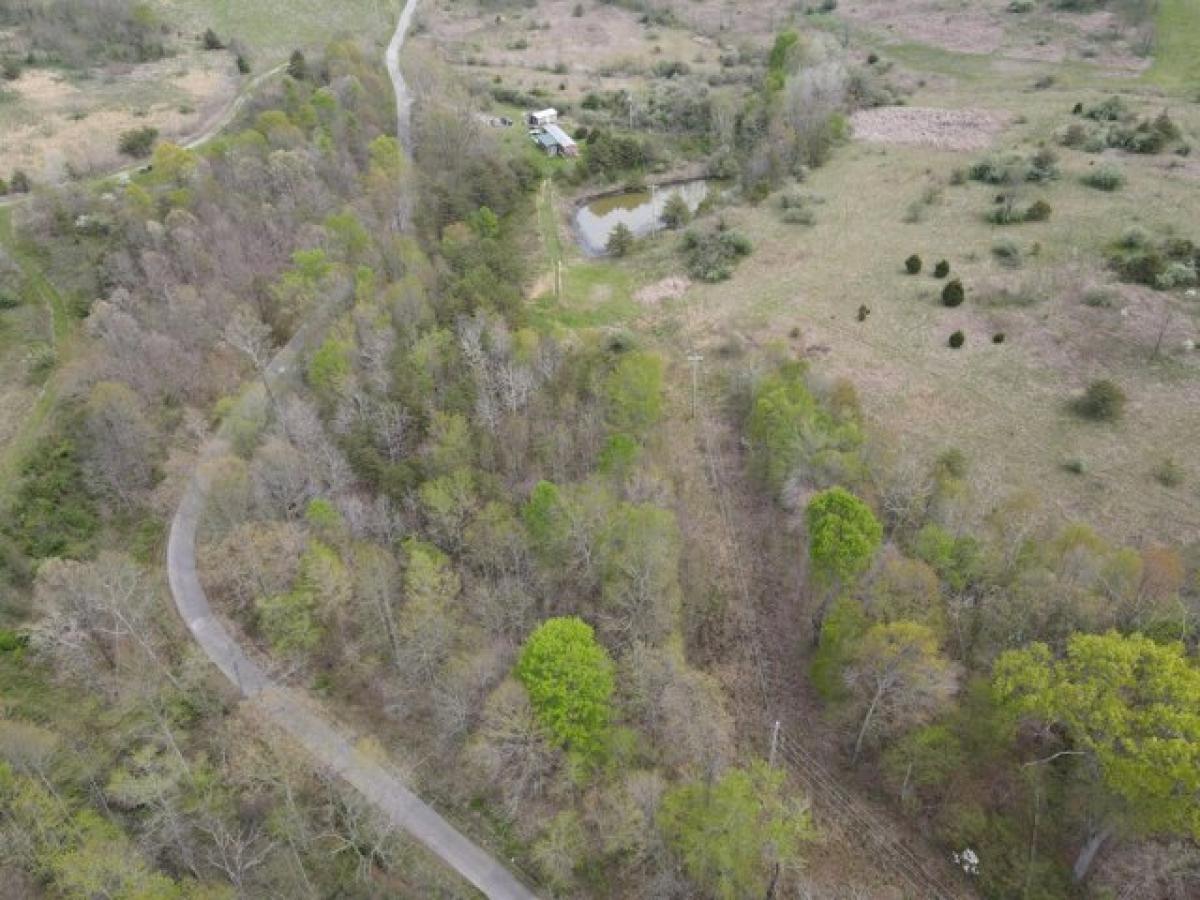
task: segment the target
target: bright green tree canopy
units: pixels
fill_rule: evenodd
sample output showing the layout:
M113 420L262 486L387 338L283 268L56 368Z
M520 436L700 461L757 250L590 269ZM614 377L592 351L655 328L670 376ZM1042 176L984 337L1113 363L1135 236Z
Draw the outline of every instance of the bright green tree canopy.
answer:
M882 527L869 507L861 500L841 487L834 487L815 495L808 504L806 513L809 537L809 552L817 577L830 582L844 582L862 573L870 563L882 540Z
M651 353L635 352L624 355L609 375L605 387L605 395L608 402L608 421L617 430L641 436L660 419L662 411L663 373L663 363L661 358Z
M1104 787L1124 804L1129 825L1141 831L1177 833L1200 837L1200 671L1177 644L1161 645L1140 634L1127 635L1111 632L1101 635L1077 634L1069 640L1064 658L1056 658L1047 646L1039 643L1002 655L995 665L994 686L1000 699L1019 712L1061 726L1076 749L1093 758Z
M533 632L524 645L516 670L517 676L525 687L538 720L564 746L587 753L597 749L608 727L611 714L611 697L613 690L613 665L605 649L595 639L593 629L578 617L548 619Z

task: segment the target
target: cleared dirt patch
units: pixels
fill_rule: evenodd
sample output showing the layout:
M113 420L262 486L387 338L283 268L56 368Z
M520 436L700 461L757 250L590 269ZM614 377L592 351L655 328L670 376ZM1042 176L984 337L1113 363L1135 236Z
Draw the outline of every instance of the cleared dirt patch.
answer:
M855 113L851 118L855 137L871 142L930 146L941 150L962 151L973 151L987 148L1010 120L1007 115L991 111L966 109L958 110L916 107L881 107Z
M637 302L646 305L656 305L666 300L677 299L683 296L692 283L687 277L672 276L642 288L635 293L634 298Z

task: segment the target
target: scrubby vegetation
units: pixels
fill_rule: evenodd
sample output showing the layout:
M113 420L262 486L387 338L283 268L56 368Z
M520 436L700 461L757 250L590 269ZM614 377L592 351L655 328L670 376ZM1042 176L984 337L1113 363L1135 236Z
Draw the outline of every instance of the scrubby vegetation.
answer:
M50 64L81 68L104 62L144 62L161 58L169 53L168 30L150 5L132 0L10 0L0 6L0 27L15 29L24 56L28 62L43 65Z

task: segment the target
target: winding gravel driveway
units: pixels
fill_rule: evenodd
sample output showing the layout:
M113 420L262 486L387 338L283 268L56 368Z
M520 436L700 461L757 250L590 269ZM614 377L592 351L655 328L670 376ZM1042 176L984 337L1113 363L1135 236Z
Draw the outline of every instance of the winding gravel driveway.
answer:
M269 674L247 654L212 611L196 570L196 532L210 487L203 463L229 452L228 439L220 432L202 448L200 461L173 520L167 550L168 577L175 604L196 641L209 657L264 719L288 734L319 766L332 771L354 787L394 825L426 847L485 895L498 900L534 900L534 896L499 861L472 842L408 789L396 775L377 760L358 751L344 729L310 697L273 681ZM307 322L272 362L264 376L274 389L286 389L297 371L302 354L343 303L333 300L323 314ZM385 56L396 94L400 141L410 147L409 130L411 99L399 67L400 53L419 0L408 0ZM261 385L247 392L241 403L248 403L263 390Z

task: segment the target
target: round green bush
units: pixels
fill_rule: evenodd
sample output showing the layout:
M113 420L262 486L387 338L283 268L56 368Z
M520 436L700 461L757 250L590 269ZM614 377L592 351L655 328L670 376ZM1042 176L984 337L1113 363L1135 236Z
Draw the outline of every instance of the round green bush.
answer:
M936 264L934 272L934 277L940 279L947 277L950 271L950 265L947 260L942 259Z
M948 344L953 349L959 349L964 345L966 340L964 332L960 330L950 334Z
M922 261L919 255L913 254L905 260L905 268L908 274L913 275L919 274L922 268Z
M1004 343L1006 339L1006 335L1002 332L994 334L992 339L993 343L998 345Z
M942 292L942 302L944 306L953 308L961 305L965 299L965 291L960 279L953 279L946 284Z

